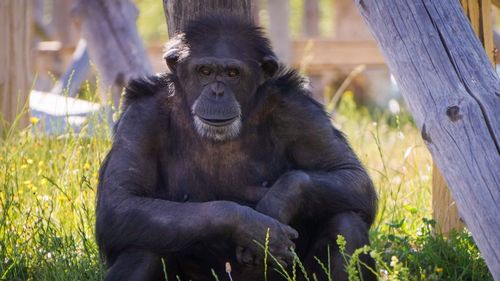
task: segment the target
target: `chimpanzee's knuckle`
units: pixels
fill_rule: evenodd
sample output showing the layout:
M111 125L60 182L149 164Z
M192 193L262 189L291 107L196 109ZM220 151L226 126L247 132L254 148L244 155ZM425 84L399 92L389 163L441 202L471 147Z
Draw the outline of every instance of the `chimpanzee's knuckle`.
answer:
M289 184L294 184L300 186L302 186L310 183L311 180L309 175L305 172L300 170L296 170L288 172L287 173L283 175L283 179Z

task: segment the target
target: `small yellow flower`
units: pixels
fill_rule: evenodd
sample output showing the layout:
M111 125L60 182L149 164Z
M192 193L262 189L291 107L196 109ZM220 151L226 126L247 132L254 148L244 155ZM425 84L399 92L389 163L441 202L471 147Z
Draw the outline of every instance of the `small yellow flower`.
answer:
M87 162L85 163L83 168L85 169L83 170L89 170L90 168L91 167L89 162Z
M39 161L38 164L39 167L43 167L44 163L44 161Z
M29 166L26 164L24 164L20 166L21 169L25 169Z
M33 125L37 124L39 121L40 120L36 117L31 117L30 119L30 123Z
M345 91L343 95L345 96L343 97L349 98L353 98L354 94L352 91L348 90L346 91Z
M443 268L440 267L436 267L435 271L438 273L439 273L443 272Z
M32 159L28 159L26 160L27 164L31 165L32 163L33 165L33 160Z

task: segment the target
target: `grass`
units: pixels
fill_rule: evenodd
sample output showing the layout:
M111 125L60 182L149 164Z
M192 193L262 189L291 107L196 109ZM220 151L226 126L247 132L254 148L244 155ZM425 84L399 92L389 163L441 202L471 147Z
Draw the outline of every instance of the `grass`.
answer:
M99 165L111 144L108 133L89 135L84 130L78 136L69 130L66 135L58 137L41 136L34 127L43 126L33 119L31 127L24 131L11 133L0 140L0 280L102 280L103 271L93 234L95 195ZM356 106L351 95L347 93L342 100L334 123L347 134L352 145L369 171L378 189L380 200L379 213L371 232L372 246L360 250L371 254L378 262L377 272L383 280L492 280L485 265L468 231L452 234L448 239L434 233L434 224L431 218L431 158L421 139L418 131L407 114L393 115L383 112L372 112ZM352 280L356 280L358 252L354 254L348 269L352 274ZM297 275L293 272L288 275L292 279Z

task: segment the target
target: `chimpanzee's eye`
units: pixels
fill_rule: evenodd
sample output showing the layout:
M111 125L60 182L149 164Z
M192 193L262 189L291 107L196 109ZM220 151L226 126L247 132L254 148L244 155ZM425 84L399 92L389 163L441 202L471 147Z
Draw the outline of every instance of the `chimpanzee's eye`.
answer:
M200 71L198 72L204 75L207 76L211 75L211 69L209 67L203 66L201 67L200 67L198 71Z
M239 70L234 68L231 68L227 70L227 75L230 77L235 77L239 76Z

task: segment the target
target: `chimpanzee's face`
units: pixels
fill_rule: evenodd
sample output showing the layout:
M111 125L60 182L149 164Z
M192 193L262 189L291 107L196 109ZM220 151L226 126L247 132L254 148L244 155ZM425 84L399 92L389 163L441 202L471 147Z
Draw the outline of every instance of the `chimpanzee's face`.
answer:
M221 39L213 44L204 44L204 46L190 46L189 56L174 65L169 64L170 69L177 75L185 93L185 98L191 110L195 129L202 136L218 141L222 141L236 138L240 133L242 123L257 89L269 75L266 70L272 63L273 73L277 67L277 61L273 58L259 59L251 55L253 50L245 50L244 44L239 46L226 40Z

